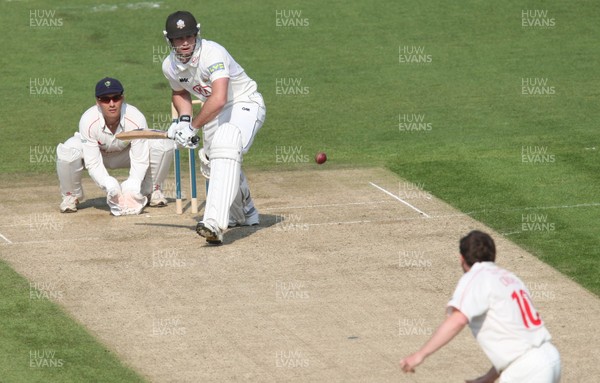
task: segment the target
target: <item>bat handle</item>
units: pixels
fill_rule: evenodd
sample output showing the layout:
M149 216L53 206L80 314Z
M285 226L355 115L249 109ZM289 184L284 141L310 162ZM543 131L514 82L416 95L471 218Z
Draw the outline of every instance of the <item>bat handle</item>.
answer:
M172 104L172 120L173 123L177 123L178 121L176 110L173 109L174 108ZM200 138L201 137L195 136L191 138L191 142L194 146L195 145L199 142Z

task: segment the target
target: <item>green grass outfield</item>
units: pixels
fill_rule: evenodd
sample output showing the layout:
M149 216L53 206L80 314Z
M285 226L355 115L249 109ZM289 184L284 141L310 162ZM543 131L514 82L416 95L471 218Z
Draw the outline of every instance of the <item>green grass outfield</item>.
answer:
M94 82L107 75L121 79L129 102L144 111L151 128L165 128L170 118L168 86L160 70L160 62L167 52L162 34L165 17L177 8L192 10L200 20L204 37L222 43L257 82L268 106L267 120L244 164L253 169L290 169L314 166L310 158L321 149L329 154L328 167L384 166L502 233L594 293L600 295L600 253L598 225L600 214L600 143L598 137L600 70L598 1L403 1L301 1L222 2L107 0L98 5L83 1L0 1L2 42L0 61L2 120L0 124L0 174L17 176L54 172L53 149L76 130L79 117L93 102ZM76 334L72 322L48 302L55 323L51 329L36 325L39 335L25 340L15 326L4 328L0 371L42 344L61 340L60 331ZM101 346L86 341L78 350L82 366L106 354L105 364L117 363ZM10 278L17 295L4 295L8 305L19 306L19 296L28 294L28 285L2 266L2 280ZM52 371L26 368L15 374L14 381L52 381ZM94 381L77 368L62 368L60 381ZM30 309L18 311L26 324L34 323L38 314ZM14 321L15 311L3 310L0 322ZM115 369L115 374L128 381L128 370ZM98 374L97 380L115 381L120 379ZM399 193L410 186L399 184Z

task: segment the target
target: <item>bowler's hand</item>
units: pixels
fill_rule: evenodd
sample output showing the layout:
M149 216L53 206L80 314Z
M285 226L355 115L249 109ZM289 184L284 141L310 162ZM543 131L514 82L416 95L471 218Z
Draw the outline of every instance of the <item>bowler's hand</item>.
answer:
M424 360L423 356L421 356L421 354L417 352L407 357L403 358L400 362L400 366L403 372L408 373L414 373L417 366L421 364Z

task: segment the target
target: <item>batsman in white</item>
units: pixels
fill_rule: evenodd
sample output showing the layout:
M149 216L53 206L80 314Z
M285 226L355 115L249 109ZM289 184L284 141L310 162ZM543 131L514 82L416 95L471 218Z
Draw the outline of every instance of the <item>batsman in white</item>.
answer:
M107 202L113 215L139 214L150 199L149 206L165 206L167 201L161 190L161 185L168 175L173 155L174 145L171 140L143 140L121 141L114 136L118 133L138 129L147 129L145 116L135 107L125 102L123 85L116 79L107 77L100 80L95 87L96 104L85 111L79 122L79 131L65 142L57 146L57 170L62 198L60 209L63 213L76 212L79 202L83 200L84 194L81 182L84 168L88 170L89 174L93 181L107 193ZM129 176L121 185L106 169L129 168Z
M195 147L191 140L202 129L203 147L199 152L202 174L210 179L203 219L197 224L196 231L211 244L222 244L224 230L228 227L240 225L255 225L259 223L259 215L253 203L247 181L241 169L243 155L248 152L256 134L263 124L266 113L264 102L256 83L220 44L200 38L200 26L192 14L186 11L177 11L167 17L164 34L173 51L163 62L162 69L172 88L172 102L179 115L179 121L169 128L168 136L184 147ZM191 95L204 102L200 112L193 117Z
M427 357L441 348L457 335L467 324L480 346L491 362L493 366L484 376L466 382L475 383L495 382L499 377L501 383L556 383L560 381L561 365L559 353L551 342L551 337L542 320L532 304L529 291L523 282L512 273L495 265L495 257L496 253L494 241L488 234L478 231L472 231L460 241L460 262L464 272L447 307L448 315L429 340L420 350L400 361L400 367L405 372L412 372Z

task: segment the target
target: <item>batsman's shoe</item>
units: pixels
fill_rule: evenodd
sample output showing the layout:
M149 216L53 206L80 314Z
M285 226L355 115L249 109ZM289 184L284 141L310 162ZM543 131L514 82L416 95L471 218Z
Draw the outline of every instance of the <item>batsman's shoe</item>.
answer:
M218 245L222 244L223 239L223 235L220 229L216 224L209 221L199 221L196 227L196 231L200 236L204 237L209 244Z
M252 226L259 225L260 221L258 210L256 208L252 207L252 209L247 213L245 213L245 219L242 223L236 220L230 216L228 227L233 228L231 227L242 226Z
M151 207L162 207L167 206L167 200L164 195L160 189L155 189L151 195L149 199L150 200L149 205Z
M77 206L79 203L78 198L73 195L70 193L63 197L63 201L60 205L60 209L61 213L68 213L77 212Z

